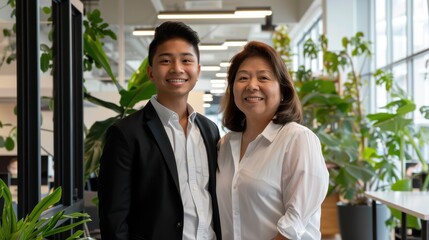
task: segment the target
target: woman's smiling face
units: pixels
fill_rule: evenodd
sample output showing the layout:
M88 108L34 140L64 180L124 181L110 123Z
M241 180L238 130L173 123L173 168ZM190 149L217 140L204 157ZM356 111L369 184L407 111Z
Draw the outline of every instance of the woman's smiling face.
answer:
M271 65L263 58L255 56L247 59L242 63L238 69L233 85L234 101L237 106L246 116L246 118L255 118L267 120L271 120L277 112L281 99L281 95L279 81L276 76Z

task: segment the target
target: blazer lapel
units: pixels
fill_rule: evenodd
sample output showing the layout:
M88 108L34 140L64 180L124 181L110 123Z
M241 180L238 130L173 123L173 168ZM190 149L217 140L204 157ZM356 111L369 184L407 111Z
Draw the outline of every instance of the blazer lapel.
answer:
M147 124L155 139L163 156L167 166L175 183L177 189L180 194L180 190L177 169L176 162L173 150L172 149L171 144L162 124L162 123L157 114L155 109L149 101L144 108L145 114L147 120Z

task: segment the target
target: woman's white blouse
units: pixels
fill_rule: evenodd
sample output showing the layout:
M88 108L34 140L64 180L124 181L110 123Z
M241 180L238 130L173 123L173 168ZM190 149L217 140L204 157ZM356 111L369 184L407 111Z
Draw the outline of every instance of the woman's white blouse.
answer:
M241 132L230 132L223 137L220 142L218 160L219 170L217 176L217 194L220 214L222 235L224 240L266 240L273 239L279 232L288 239L321 239L320 224L321 204L325 197L328 187L329 176L321 150L321 146L318 138L312 131L305 127L296 123L289 123L283 126L271 122L257 138L249 144L245 153L240 161Z

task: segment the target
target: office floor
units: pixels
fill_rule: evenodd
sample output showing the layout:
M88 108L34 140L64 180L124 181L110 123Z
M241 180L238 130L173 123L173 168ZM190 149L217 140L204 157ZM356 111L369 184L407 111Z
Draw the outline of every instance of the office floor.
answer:
M322 237L322 240L341 240L340 234L339 236L338 234L332 237Z

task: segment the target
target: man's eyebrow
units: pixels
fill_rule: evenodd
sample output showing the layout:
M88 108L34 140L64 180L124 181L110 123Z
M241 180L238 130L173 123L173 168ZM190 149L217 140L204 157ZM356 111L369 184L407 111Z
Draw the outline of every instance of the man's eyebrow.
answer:
M167 53L161 53L157 56L161 57L164 56L170 57L175 55L174 54L166 52ZM186 53L181 53L178 55L183 56L189 56L196 57L195 55L189 52L184 52Z

